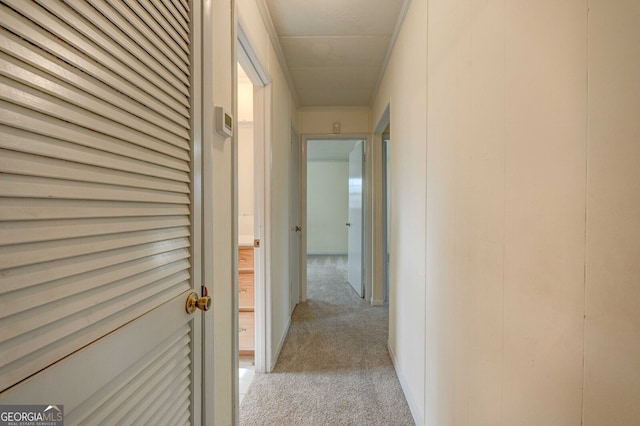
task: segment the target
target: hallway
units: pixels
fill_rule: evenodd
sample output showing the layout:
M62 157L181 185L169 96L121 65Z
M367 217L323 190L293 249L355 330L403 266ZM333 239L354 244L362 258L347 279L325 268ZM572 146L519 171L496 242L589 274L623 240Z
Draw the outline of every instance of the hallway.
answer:
M371 306L353 292L346 280L346 256L308 256L308 301L298 305L293 315L290 329L274 371L270 374L257 374L241 406L240 425L334 425L338 424L361 425L408 425L414 423L387 351L388 309Z

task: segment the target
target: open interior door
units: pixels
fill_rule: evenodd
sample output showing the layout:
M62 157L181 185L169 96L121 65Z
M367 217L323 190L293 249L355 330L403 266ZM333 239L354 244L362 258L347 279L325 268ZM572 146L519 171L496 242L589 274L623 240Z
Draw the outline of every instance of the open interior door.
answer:
M349 181L348 220L347 224L348 232L348 281L360 297L364 297L364 290L362 268L363 238L362 239L363 229L363 149L364 145L363 141L358 141L349 155Z

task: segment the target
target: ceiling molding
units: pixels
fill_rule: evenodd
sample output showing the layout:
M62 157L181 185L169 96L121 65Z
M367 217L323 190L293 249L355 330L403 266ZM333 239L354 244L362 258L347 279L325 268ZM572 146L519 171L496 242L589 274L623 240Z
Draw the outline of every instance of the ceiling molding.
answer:
M296 106L300 104L293 82L279 39L268 8L264 0L255 0L268 33L275 52L277 57L278 62L281 68L288 85L289 89L296 104Z
M390 41L385 58L380 71L375 87L374 91L370 100L370 106L373 106L373 103L378 94L385 73L398 36L403 24L409 9L412 0L404 0Z

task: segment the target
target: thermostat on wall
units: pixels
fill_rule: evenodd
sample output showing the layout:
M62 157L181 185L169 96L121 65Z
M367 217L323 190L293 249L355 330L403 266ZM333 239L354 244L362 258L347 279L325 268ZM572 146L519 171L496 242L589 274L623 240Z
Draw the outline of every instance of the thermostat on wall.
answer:
M231 115L224 107L220 106L215 106L215 128L217 133L221 136L225 138L232 137L233 133L233 119Z

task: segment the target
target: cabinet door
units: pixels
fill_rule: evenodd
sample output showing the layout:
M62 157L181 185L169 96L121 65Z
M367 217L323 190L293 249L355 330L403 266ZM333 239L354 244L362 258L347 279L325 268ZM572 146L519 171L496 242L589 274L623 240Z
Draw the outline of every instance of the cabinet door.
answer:
M254 265L254 252L252 247L241 247L239 250L239 257L238 261L239 265L239 271L253 271Z
M253 351L254 347L255 335L254 312L239 312L239 347L240 351Z
M254 273L239 273L239 308L241 311L254 310Z

